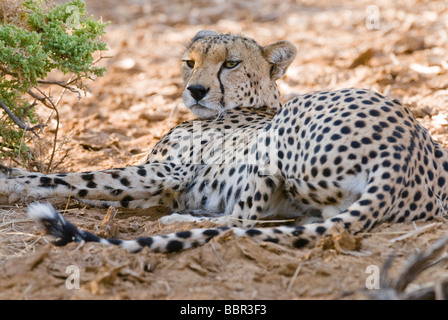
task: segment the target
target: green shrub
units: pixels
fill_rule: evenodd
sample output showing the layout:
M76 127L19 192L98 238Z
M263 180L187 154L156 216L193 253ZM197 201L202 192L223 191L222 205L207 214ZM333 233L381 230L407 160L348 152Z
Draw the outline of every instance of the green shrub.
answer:
M95 66L93 53L106 50L106 44L102 41L101 37L107 24L87 16L85 3L81 0L73 0L64 4L54 5L50 1L36 0L1 0L0 5L0 112L0 158L19 159L22 163L32 155L23 137L36 132L43 127L35 113L36 107L45 107L53 109L58 118L57 110L53 100L41 86L55 85L74 91L74 86L83 87L82 80L95 76L102 76L106 69ZM66 74L71 73L70 81L65 80L57 81L45 81L49 72L56 69ZM49 166L54 155L55 143ZM57 138L56 130L55 142Z

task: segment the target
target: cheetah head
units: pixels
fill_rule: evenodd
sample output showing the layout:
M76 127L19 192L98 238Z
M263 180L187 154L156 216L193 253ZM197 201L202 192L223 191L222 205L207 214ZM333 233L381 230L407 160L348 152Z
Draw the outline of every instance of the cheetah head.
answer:
M275 108L280 107L279 96L275 81L283 76L296 55L296 48L289 41L280 41L263 47L259 45L252 39L241 35L219 34L215 31L203 30L195 35L183 56L182 74L185 85L182 97L185 104L197 117L213 117L227 110L237 107L260 107L267 106Z

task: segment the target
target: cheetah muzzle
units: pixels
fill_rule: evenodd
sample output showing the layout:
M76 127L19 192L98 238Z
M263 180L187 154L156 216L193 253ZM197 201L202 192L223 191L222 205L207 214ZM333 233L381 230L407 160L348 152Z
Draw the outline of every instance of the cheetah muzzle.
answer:
M56 244L63 245L72 241L91 241L122 246L134 253L148 246L152 251L171 252L201 245L225 231L257 240L287 244L297 248L312 244L318 238L329 233L333 225L340 224L353 233L370 230L383 221L408 222L418 219L430 220L446 214L447 200L448 154L416 120L410 111L398 101L369 90L355 89L311 93L298 96L281 106L275 81L283 76L296 54L295 46L285 40L263 47L243 35L219 34L213 31L201 31L192 40L183 56L182 74L185 86L182 96L184 104L200 118L178 125L162 138L142 165L91 172L45 175L1 167L0 201L7 203L55 197L75 197L87 204L104 207L146 208L161 204L184 216L215 221L222 226L130 240L102 239L69 223L49 204L33 203L28 208L29 216L42 223L48 233L57 238ZM257 222L268 217L301 219L310 223L294 226L256 227Z

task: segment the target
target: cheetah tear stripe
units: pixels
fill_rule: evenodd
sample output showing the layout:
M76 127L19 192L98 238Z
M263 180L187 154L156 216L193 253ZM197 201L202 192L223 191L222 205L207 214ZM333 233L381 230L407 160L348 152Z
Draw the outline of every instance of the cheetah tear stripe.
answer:
M71 242L96 242L107 245L118 245L130 252L135 253L141 251L144 247L148 247L151 251L167 253L181 251L190 248L200 246L208 242L213 238L227 232L235 237L249 236L256 241L265 241L290 245L296 248L300 248L309 244L309 240L301 237L306 233L306 228L302 226L291 227L283 226L272 228L255 228L249 229L234 227L230 228L226 227L200 229L196 229L163 235L159 235L151 237L141 237L134 240L105 239L97 236L87 231L79 230L76 226L69 222L57 211L48 203L40 203L36 202L29 205L28 210L28 216L39 224L43 226L47 233L55 238L54 244L58 246L63 246Z

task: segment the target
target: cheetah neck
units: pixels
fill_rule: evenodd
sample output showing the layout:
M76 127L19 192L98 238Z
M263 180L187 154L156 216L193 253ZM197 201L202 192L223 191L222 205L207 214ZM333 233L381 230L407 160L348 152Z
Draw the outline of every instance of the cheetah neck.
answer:
M269 89L265 90L261 89L262 93L265 98L260 100L258 107L266 107L266 106L273 109L278 109L281 107L280 94L276 83L274 82L273 84L269 86Z

